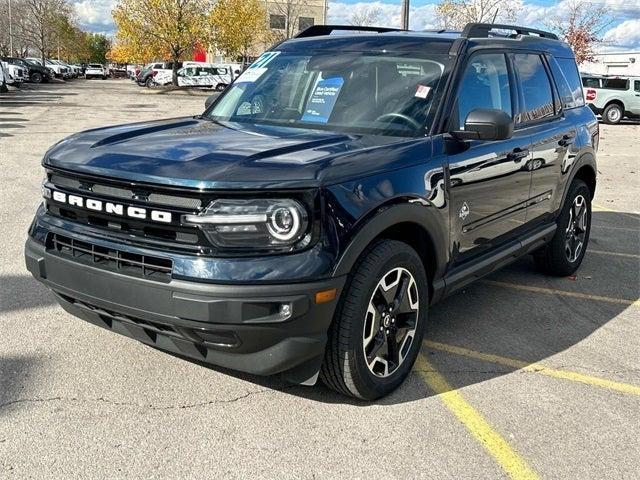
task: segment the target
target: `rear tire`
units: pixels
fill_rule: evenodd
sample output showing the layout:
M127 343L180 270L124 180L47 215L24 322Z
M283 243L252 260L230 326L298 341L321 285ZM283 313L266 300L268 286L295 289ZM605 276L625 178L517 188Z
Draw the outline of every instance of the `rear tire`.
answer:
M384 240L374 244L363 255L354 268L343 292L328 334L328 341L320 374L322 381L330 388L345 395L368 400L374 400L390 393L402 383L409 373L419 353L426 326L428 302L428 279L421 259L411 247L400 241Z
M624 115L623 108L618 104L613 103L607 106L603 112L602 117L604 122L608 124L618 124L622 119Z
M543 273L556 276L565 276L572 275L579 268L587 249L590 234L592 209L591 204L591 194L589 188L582 180L577 179L572 182L560 215L557 221L557 231L549 244L534 255L535 263Z
M153 87L155 82L154 81L153 76L152 78L151 76L147 78L144 84L147 88L151 88Z

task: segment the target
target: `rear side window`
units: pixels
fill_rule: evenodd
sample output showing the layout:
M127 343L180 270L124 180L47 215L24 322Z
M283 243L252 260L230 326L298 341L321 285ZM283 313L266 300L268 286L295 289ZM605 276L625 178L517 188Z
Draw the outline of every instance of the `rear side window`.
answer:
M579 74L574 60L569 58L549 58L549 62L552 72L560 97L562 103L563 109L570 109L580 107L584 105L584 98Z
M604 81L604 87L602 88L621 90L627 90L629 87L629 80L622 78L606 78Z
M635 92L640 92L640 80L635 80L634 83L634 88Z
M511 88L505 56L501 54L480 54L472 57L465 70L460 86L457 104L457 127L462 129L467 116L473 109L496 109L501 110L512 116Z
M516 118L516 123L525 123L555 116L555 110L552 90L549 78L540 55L534 54L514 54L514 62L521 88L523 108Z

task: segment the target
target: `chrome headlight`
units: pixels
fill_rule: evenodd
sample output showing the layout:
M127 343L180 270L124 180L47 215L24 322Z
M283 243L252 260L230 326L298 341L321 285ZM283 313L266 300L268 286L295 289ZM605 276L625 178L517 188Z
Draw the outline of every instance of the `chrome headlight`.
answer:
M252 249L262 250L266 249L287 250L294 246L303 246L309 242L309 216L307 210L299 201L292 199L220 199L212 202L202 213L195 215L185 215L181 218L183 224L198 226L212 243L220 247L227 248Z

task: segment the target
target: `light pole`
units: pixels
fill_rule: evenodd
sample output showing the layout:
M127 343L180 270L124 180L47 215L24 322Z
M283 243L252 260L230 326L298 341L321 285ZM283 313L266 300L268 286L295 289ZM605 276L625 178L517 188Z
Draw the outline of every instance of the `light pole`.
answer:
M402 28L408 31L409 27L409 20L410 0L402 0L402 14L401 12Z
M14 51L13 48L13 41L12 20L12 0L8 0L9 18L9 37L10 49L9 56L13 56Z

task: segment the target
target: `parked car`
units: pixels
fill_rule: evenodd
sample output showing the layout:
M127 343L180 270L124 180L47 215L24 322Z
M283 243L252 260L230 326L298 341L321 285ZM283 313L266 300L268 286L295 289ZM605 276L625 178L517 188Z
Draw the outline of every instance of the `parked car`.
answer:
M45 59L45 65L42 64L42 60L34 57L27 57L26 60L48 68L53 73L56 78L60 78L64 79L70 77L70 73L67 68L48 59Z
M29 74L27 68L19 64L13 63L2 60L0 61L3 65L7 74L7 83L11 85L19 86L23 83L29 80Z
M604 76L582 76L582 82L585 87L585 99L589 107L597 114L602 116L603 123L611 124L618 124L624 117L634 119L640 118L640 77Z
M88 64L85 70L85 79L97 78L101 78L102 80L106 80L107 76L107 71L103 65L99 64Z
M232 83L232 77L229 69L211 64L197 65L199 66L192 65L184 67L177 72L178 76L178 86L185 87L206 87L213 88L218 91L224 90L228 85ZM173 70L161 70L153 77L153 84L162 86L171 84L173 81Z
M32 62L26 59L20 58L10 57L6 57L1 60L17 65L22 66L27 69L29 77L29 81L36 83L43 83L49 82L52 76L51 70L46 67L44 67L38 63Z
M0 93L5 93L8 91L7 84L7 78L8 74L6 73L5 68L2 62L0 62Z
M173 70L173 62L158 62L151 64L140 72L136 78L136 82L141 86L145 86L149 87L153 86L154 82L154 77L159 74L167 71L172 72ZM178 68L182 68L183 65L182 62L178 62Z
M371 400L395 390L410 372L422 346L430 305L520 257L532 253L539 268L549 275L568 276L578 269L587 251L591 224L591 202L596 186L597 118L586 105L572 48L551 33L517 26L470 24L461 32L416 32L370 27L314 26L265 53L220 96L204 114L89 130L72 136L48 150L42 162L46 172L42 203L30 228L26 248L26 265L34 277L52 289L64 310L98 326L199 361L262 375L281 374L290 381L312 385L319 378L339 393ZM108 350L99 360L109 362Z

